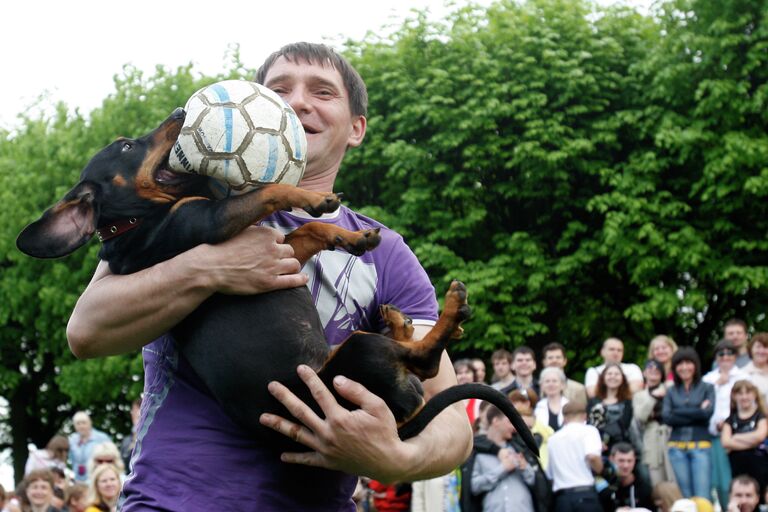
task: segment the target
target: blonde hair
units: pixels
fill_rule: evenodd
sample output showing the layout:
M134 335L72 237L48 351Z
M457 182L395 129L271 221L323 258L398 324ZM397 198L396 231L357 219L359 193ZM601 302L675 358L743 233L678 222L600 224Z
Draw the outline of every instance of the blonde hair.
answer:
M98 463L96 459L112 458L114 462L112 464L117 467L119 471L119 475L125 473L125 466L117 446L112 441L108 441L99 444L95 447L88 462L88 474L92 476L96 469L105 463Z
M119 482L121 481L121 473L117 466L110 464L102 464L98 466L90 476L91 479L88 487L87 502L91 505L96 506L100 504L107 503L99 491L97 483L99 478L106 472L113 471Z
M671 356L677 351L678 347L677 343L670 337L666 335L658 335L650 340L648 349L647 358L648 360L655 359L653 355L653 350L656 345L660 343L664 343L668 345L671 350L670 360L664 363L665 371L668 372L671 370ZM667 377L663 376L663 381Z
M683 498L682 494L677 484L673 482L658 482L653 489L653 499L661 502L661 507L662 512L669 512L671 509L675 501Z
M730 398L730 406L731 414L736 413L738 410L736 400L736 394L740 391L745 390L751 392L755 395L758 410L764 415L766 415L766 407L759 389L750 380L742 379L735 382L732 388Z

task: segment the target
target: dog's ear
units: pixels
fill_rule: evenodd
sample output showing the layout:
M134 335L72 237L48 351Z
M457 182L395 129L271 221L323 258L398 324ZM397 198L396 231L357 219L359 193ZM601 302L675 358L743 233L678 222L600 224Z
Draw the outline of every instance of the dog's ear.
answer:
M54 258L68 255L86 243L92 236L96 228L95 224L98 217L98 187L90 182L81 182L66 194L64 198L42 214L40 219L27 226L19 235L16 242L18 249L31 256L39 258Z

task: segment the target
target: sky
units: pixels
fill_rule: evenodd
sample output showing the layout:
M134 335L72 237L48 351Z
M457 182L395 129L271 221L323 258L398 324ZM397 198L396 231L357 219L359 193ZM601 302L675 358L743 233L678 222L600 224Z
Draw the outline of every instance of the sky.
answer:
M224 69L222 62L229 46L239 43L242 60L247 67L256 68L267 55L284 44L297 41L325 42L337 47L348 38L360 41L368 31L382 33L382 27L391 26L411 15L411 8L429 9L433 19L439 19L452 10L439 0L292 0L235 2L230 0L203 1L197 0L134 0L130 2L71 0L67 2L46 0L25 0L4 5L0 29L0 66L3 78L0 83L0 128L9 128L17 124L16 117L44 95L43 105L50 106L61 100L71 107L78 107L85 113L98 106L107 95L114 91L113 76L120 73L124 64L131 64L151 74L158 63L173 68L193 62L195 70L204 74L214 74ZM492 0L478 0L479 5L488 5ZM467 0L456 0L462 6Z

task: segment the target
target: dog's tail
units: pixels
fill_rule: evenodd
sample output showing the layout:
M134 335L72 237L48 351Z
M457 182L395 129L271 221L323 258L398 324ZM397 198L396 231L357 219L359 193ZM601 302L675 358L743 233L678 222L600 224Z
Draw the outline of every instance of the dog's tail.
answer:
M431 398L417 415L399 428L398 433L400 438L404 440L416 436L443 410L452 404L462 400L473 398L479 399L489 402L499 408L509 419L527 446L534 454L538 455L538 446L528 427L519 413L512 404L508 397L496 389L484 384L476 383L470 383L453 386L442 391Z

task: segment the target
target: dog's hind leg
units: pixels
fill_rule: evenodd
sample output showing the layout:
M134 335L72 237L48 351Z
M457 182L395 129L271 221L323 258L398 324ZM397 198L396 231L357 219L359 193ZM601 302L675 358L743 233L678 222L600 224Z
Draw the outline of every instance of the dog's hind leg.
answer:
M401 359L405 367L422 380L434 377L438 373L441 356L450 339L461 337L462 333L461 323L470 316L470 308L467 302L467 291L465 285L458 281L453 281L446 296L444 309L434 327L420 341L394 340L397 344L406 350L401 351Z
M322 250L333 250L337 247L341 248L354 255L358 256L377 247L381 240L378 228L358 231L353 232L339 227L335 225L321 222L310 222L298 228L294 231L286 235L285 242L291 245L294 250L294 255L302 265L311 257Z

